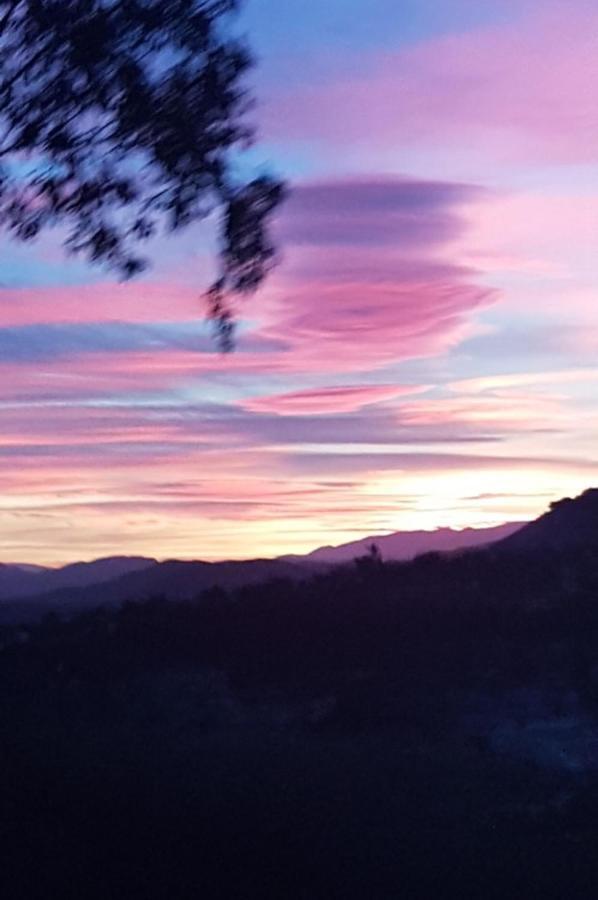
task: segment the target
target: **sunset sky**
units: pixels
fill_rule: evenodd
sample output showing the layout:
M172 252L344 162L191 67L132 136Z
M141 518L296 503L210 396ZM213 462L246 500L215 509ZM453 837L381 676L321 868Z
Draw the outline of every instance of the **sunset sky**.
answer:
M3 241L0 277L0 560L54 564L121 553L205 559L271 556L398 530L489 525L536 516L552 501L598 482L598 52L598 6L594 0L324 0L247 0L239 25L259 57L248 83L259 101L253 113L260 137L242 164L248 172L273 171L290 181L290 195L276 222L281 264L259 294L239 307L239 341L234 355L217 354L204 320L201 294L213 276L213 222L153 245L151 272L125 285L63 254L60 234L27 247Z

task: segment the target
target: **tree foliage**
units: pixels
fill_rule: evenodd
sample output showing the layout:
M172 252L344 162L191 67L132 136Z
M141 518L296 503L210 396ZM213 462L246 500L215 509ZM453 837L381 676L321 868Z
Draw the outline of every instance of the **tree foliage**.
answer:
M230 345L231 319L226 299L230 294L251 292L263 279L274 259L274 250L267 231L268 217L284 193L281 183L268 175L244 182L234 176L234 155L252 141L253 130L247 121L249 100L241 82L253 59L244 44L229 35L228 18L238 7L238 0L12 0L0 3L0 224L20 240L31 240L47 227L59 225L66 229L66 248L131 278L147 265L139 245L157 233L177 230L212 214L220 215L220 273L208 295L223 347Z

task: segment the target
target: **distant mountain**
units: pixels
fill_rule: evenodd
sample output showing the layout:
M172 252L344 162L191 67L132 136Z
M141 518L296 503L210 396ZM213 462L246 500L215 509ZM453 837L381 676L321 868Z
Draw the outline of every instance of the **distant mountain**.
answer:
M41 573L28 571L19 565L13 564L0 564L0 599L5 597L20 596L27 592L30 586L35 593L35 584Z
M56 569L47 568L23 564L0 564L0 599L27 597L68 588L79 588L106 581L133 572L141 571L157 564L157 560L151 558L118 556L99 559L91 562L78 562Z
M319 563L324 564L342 564L367 553L371 545L376 544L384 560L395 561L408 560L427 552L448 552L468 548L484 546L501 540L517 532L524 527L525 523L512 522L494 527L477 529L471 528L456 530L449 528L441 528L431 531L414 531L398 532L388 535L371 536L337 546L327 546L319 548L304 556L287 556L282 558L290 561Z
M521 553L529 553L543 551L556 551L574 548L580 546L595 546L598 550L598 488L590 488L575 498L566 498L552 503L548 512L525 526L496 545L497 550Z
M153 560L146 560L148 564L115 578L101 582L46 591L32 595L18 597L14 595L0 604L0 624L5 624L35 620L50 611L66 614L102 606L118 605L128 600L142 600L157 597L168 599L186 600L195 598L209 588L233 589L278 578L304 579L307 573L304 566L281 560L254 560L213 563L203 562L167 561L159 563Z
M153 558L141 557L117 556L98 559L92 562L81 562L70 564L56 571L52 581L51 589L57 589L65 587L83 587L95 584L123 576L127 574L141 572L157 565L157 560ZM46 575L43 580L48 580Z

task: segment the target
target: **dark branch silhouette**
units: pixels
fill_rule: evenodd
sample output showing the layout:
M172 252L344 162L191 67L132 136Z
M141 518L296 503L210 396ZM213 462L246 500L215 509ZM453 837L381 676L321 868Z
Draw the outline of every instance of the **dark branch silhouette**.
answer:
M277 179L265 175L245 183L234 177L234 154L249 145L254 133L246 118L250 103L241 81L253 60L244 44L227 35L228 18L238 7L238 0L14 0L0 3L0 224L19 240L31 240L48 227L60 225L66 228L66 249L117 271L121 277L133 277L147 265L139 245L158 232L174 231L215 213L220 219L220 274L207 295L210 317L216 323L222 349L230 349L233 325L228 296L252 292L265 277L274 260L274 248L266 232L269 215L282 198L283 186Z

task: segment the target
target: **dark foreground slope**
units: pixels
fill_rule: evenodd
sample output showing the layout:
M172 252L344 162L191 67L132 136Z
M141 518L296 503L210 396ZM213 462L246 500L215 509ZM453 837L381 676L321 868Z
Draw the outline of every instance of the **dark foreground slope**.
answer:
M20 886L5 896L269 898L484 898L595 898L597 890L596 828L598 805L598 546L590 540L543 554L489 550L449 557L432 554L407 564L383 565L373 557L302 583L286 579L227 592L209 591L200 602L149 602L4 632L0 663L0 773L1 845L6 857L0 878Z
M537 520L525 526L514 534L504 539L500 544L501 549L514 553L557 552L576 547L598 547L598 487L587 490L577 498L565 498L550 505L550 510Z

